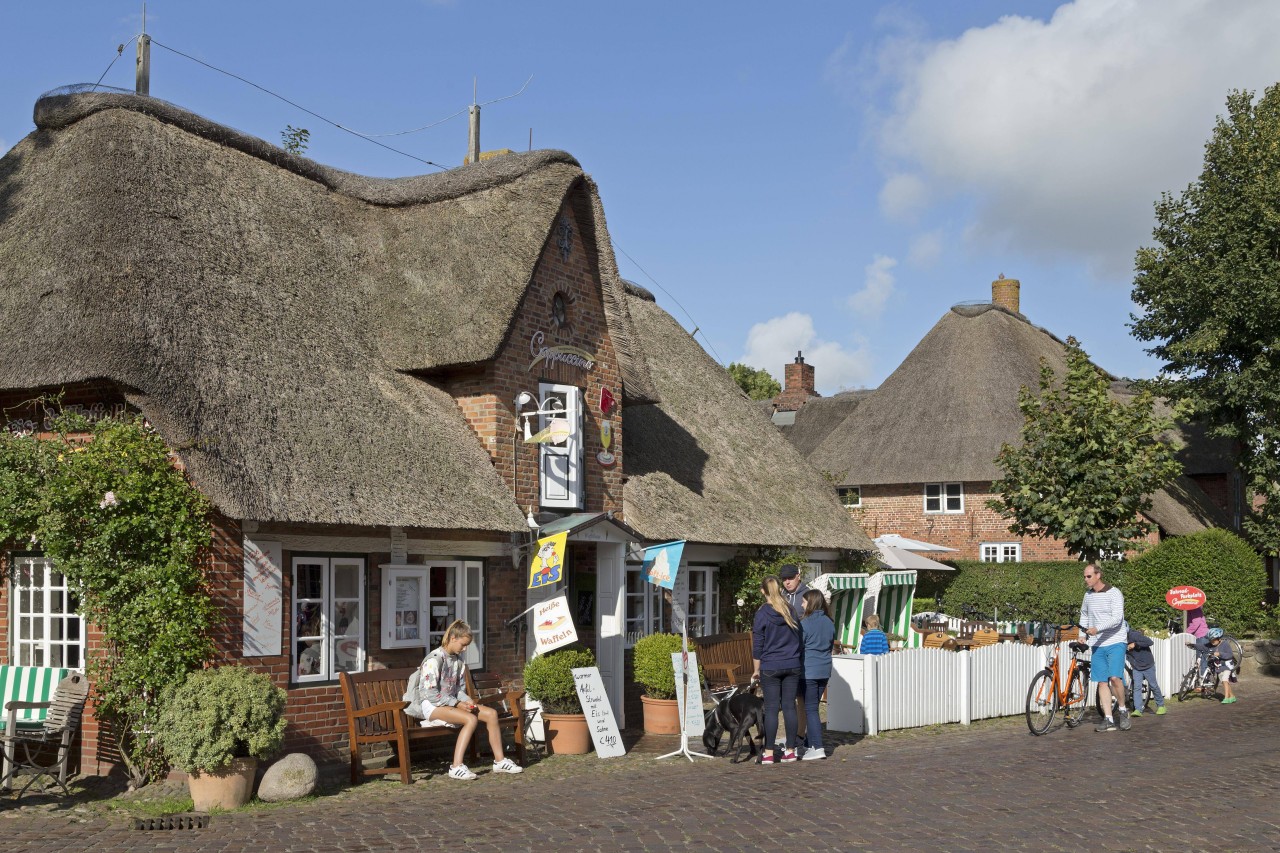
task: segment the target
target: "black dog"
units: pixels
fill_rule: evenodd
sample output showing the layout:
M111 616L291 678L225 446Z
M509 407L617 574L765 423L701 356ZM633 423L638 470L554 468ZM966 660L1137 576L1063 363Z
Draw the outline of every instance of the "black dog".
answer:
M734 752L733 763L740 763L744 746L750 748L749 758L757 756L756 737L761 741L760 753L763 753L763 699L749 692L740 692L719 701L709 716L703 735L703 742L708 754L717 755L722 735L727 732L731 735L726 754ZM753 737L749 731L754 726L756 733ZM746 743L741 742L746 734Z

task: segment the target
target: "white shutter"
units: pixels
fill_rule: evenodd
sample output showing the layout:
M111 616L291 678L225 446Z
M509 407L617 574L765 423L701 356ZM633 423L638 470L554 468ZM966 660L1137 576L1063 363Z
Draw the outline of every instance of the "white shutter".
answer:
M466 561L462 566L459 581L460 615L473 629L473 638L465 653L465 662L469 668L478 669L483 666L484 656L484 637L485 631L483 615L483 563L479 561Z
M570 435L562 445L546 443L540 445L541 505L548 507L579 509L583 507L583 421L580 389L570 386L541 383L539 396L544 410L551 408L551 400L559 400L563 405L563 415L570 427ZM539 431L547 426L553 416L545 413L539 417Z

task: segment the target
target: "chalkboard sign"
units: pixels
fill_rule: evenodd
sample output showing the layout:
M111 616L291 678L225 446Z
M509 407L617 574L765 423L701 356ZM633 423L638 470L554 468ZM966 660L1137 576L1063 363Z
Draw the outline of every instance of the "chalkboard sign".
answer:
M610 704L606 693L599 669L596 667L572 668L576 689L598 756L603 758L622 756L626 751Z

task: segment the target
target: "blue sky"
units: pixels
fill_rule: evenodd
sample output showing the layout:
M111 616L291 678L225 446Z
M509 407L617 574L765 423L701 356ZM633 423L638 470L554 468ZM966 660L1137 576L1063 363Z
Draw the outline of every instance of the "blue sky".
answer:
M532 76L525 93L482 110L482 148L550 148L572 152L599 183L623 275L645 285L721 362L744 361L781 377L784 364L803 348L822 392L878 385L953 303L988 299L997 274L1021 279L1023 313L1062 337L1076 335L1099 364L1120 376L1151 376L1159 367L1128 334L1133 254L1150 239L1153 203L1162 191L1179 191L1199 174L1204 144L1231 88L1261 89L1280 80L1280 4L1267 0L1139 0L759 3L443 2L203 2L151 0L147 28L155 42L240 75L340 124L371 134L420 128L466 109L476 79L480 104L515 93ZM7 52L0 64L0 151L32 131L31 108L39 94L62 85L96 81L140 26L141 2L6 3ZM257 90L155 45L151 94L276 143L286 124L311 130L310 157L363 175L402 176L436 169L356 138ZM465 113L422 132L380 139L420 159L455 167L466 153ZM102 79L105 85L133 88L133 45Z

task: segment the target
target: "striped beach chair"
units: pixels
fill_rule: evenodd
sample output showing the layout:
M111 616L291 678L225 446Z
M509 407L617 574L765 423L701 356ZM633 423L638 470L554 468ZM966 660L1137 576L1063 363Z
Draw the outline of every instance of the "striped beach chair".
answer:
M43 727L49 712L49 708L19 708L11 715L8 708L9 702L36 703L49 703L60 681L74 671L69 669L7 665L0 664L0 737L10 734L7 730L10 716L14 717L14 727L19 731L37 731ZM11 771L9 754L6 750L0 772L0 786L7 787Z

